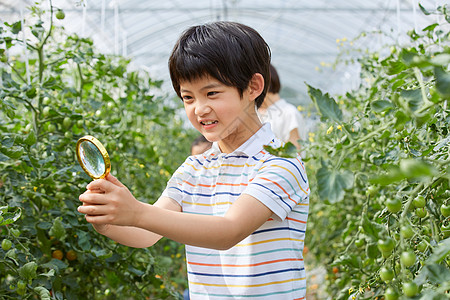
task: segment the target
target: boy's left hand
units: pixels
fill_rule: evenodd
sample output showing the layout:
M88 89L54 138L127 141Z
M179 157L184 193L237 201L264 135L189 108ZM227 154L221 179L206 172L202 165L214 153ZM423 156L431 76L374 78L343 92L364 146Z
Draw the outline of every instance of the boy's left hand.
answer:
M143 203L135 199L126 186L125 186L111 174L107 174L109 175L104 179L95 180L88 184L87 191L79 196L79 200L83 202L83 205L78 207L78 212L85 214L85 217L88 222L94 224L109 224L125 226L134 226L139 212L142 211L142 207Z

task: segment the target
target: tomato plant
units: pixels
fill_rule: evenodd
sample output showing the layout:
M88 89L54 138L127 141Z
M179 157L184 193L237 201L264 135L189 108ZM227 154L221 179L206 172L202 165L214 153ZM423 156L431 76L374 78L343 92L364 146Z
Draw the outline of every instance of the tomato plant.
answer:
M397 39L391 39L388 32L365 33L356 38L352 46L344 47L335 65L350 65L360 70L360 82L356 88L342 95L331 95L309 85L307 90L322 120L313 138L303 143L311 190L310 212L305 243L310 250L310 255L327 268L326 290L330 299L394 299L414 296L421 299L443 299L447 297L450 287L449 249L450 241L448 202L450 198L450 128L449 124L450 72L449 22L450 18L448 5L430 12L420 7L426 15L443 15L442 23L433 23L420 30L411 30L405 37L410 43L397 44ZM387 43L370 49L355 47L365 44L365 39L377 35ZM331 270L335 265L340 268L339 276L335 276Z
M98 234L75 209L79 206L78 195L82 193L90 179L81 169L76 161L74 149L77 139L86 134L94 135L103 142L110 155L113 174L131 189L136 197L142 201L151 202L162 192L170 174L185 160L194 133L184 128L182 120L175 114L182 104L167 97L160 87L162 83L154 80L145 72L131 69L129 59L98 53L92 40L74 35L68 35L63 28L55 25L55 17L63 20L63 15L51 6L34 4L22 25L21 21L0 24L0 49L2 54L0 90L0 230L2 245L0 252L0 299L30 299L52 297L56 299L143 299L147 297L156 299L179 298L186 284L182 245L164 239L150 249L135 249L119 245L113 241ZM20 38L22 29L28 32L26 41ZM23 55L26 46L28 55Z

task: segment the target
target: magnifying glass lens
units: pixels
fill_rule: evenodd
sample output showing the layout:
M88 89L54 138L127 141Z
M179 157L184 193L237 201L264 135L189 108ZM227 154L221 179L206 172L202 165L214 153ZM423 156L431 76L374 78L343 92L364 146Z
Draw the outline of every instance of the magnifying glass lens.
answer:
M95 137L88 135L79 139L76 146L76 152L78 161L83 169L91 178L96 179L105 178L111 170L111 166L109 156L106 150L102 144Z
M80 157L84 164L84 165L89 172L95 176L98 177L105 173L105 163L102 154L98 148L92 143L88 141L83 141L80 145Z

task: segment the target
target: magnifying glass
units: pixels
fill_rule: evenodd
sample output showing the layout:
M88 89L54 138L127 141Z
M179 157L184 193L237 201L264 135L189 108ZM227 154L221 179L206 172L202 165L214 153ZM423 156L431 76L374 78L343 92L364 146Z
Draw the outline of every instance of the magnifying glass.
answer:
M86 173L93 179L99 179L104 178L110 173L111 167L109 156L105 148L101 143L101 142L94 137L89 135L86 135L79 139L76 145L76 153L78 161L81 166Z

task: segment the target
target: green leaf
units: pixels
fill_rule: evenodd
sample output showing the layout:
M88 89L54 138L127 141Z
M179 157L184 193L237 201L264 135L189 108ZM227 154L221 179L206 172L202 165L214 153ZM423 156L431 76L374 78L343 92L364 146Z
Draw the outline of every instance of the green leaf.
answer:
M413 111L415 111L419 109L423 103L422 98L421 90L419 89L415 89L413 90L401 90L400 92L400 96L407 101L409 108Z
M264 149L275 156L287 158L293 158L297 157L297 149L291 142L287 142L286 144L282 146L277 148L273 148L272 146L268 145L264 145Z
M412 178L431 177L437 174L437 170L430 164L419 159L405 159L400 161L400 170L405 178Z
M439 93L443 95L445 97L450 97L450 73L445 71L442 67L435 67L434 70L435 75L436 79L436 87Z
M83 251L87 251L91 249L91 244L89 240L90 237L88 233L83 231L77 231L78 239L78 244Z
M53 223L52 227L50 228L49 233L50 236L54 236L57 240L64 240L66 236L66 231L63 224L61 220L61 218L56 218Z
M388 74L386 75L394 75L399 73L403 71L406 67L404 63L400 61L391 61L389 65L386 73Z
M433 254L430 255L425 262L425 264L441 263L449 254L450 256L450 238L447 238L439 243L434 249Z
M366 234L372 238L373 240L377 240L379 237L379 233L383 232L385 230L383 226L377 223L371 221L366 217L368 216L364 216L362 225L365 233Z
M21 21L18 21L13 24L12 24L11 28L11 32L14 34L18 34L21 30L22 29L22 25Z
M430 15L430 11L429 13L419 2L419 7L422 12L426 15Z
M377 246L377 243L375 242L371 242L373 243L368 243L365 250L367 257L372 258L374 259L379 257L379 254L380 252Z
M36 142L36 136L34 130L30 130L30 132L29 133L24 141L25 144L29 146L31 146L35 144Z
M450 64L450 54L444 53L443 53L435 56L430 59L430 63L436 66L446 67L447 66Z
M333 121L337 123L341 123L343 116L342 112L339 108L335 100L328 95L327 92L324 96L319 89L316 89L307 84L306 84L308 89L308 93L310 97L314 103L319 113L323 119L328 119Z
M450 270L444 266L439 264L432 264L430 265L425 265L422 269L419 274L414 281L418 284L423 285L428 279L431 283L436 284L440 284L444 282L450 282Z
M392 102L385 100L376 100L370 103L372 110L374 110L376 112L381 112L389 110L393 108L394 107L392 103Z
M340 172L334 169L330 170L323 164L316 174L318 185L319 196L324 200L328 200L331 204L343 200L345 194L345 190L351 188L353 185L354 180L354 176L351 171L347 170Z
M15 222L19 219L22 214L22 212L21 208L16 208L15 211L11 212L8 211L8 209L4 209L0 210L0 215L3 219L0 222L0 226L11 224Z

